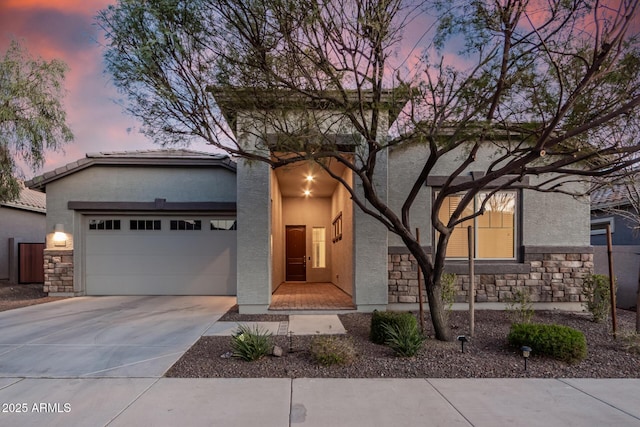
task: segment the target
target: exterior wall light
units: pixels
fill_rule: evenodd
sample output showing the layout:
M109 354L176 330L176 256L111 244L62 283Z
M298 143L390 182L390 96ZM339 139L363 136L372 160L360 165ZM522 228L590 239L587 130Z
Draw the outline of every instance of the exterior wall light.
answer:
M66 246L67 240L67 236L65 232L64 233L64 228L63 224L56 224L54 228L54 233L53 238L54 246L58 247L62 247Z
M529 346L522 346L521 348L523 359L524 357L524 369L526 372L527 368L527 361L529 357L532 350Z
M469 340L466 336L462 335L458 336L457 335L457 340L460 341L461 345L461 352L464 353L464 347L465 343L469 341Z

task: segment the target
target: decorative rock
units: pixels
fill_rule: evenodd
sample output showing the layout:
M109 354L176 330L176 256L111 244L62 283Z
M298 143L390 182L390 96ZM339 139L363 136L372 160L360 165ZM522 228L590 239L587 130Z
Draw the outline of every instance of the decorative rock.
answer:
M272 355L276 357L280 357L283 355L283 351L282 348L276 345L275 344L272 350Z

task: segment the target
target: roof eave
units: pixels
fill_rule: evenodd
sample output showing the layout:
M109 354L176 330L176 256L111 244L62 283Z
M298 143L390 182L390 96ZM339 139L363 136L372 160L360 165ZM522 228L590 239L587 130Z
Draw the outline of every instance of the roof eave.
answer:
M323 101L320 96L317 100L307 98L303 95L295 92L276 89L272 90L246 87L242 88L225 88L209 86L206 90L213 95L222 114L233 133L237 136L237 130L236 121L239 111L256 110L271 110L309 107L321 109ZM389 115L389 125L396 121L401 111L409 100L409 92L403 88L384 90L381 97L382 109L387 110ZM361 94L357 91L350 91L346 93L354 104L362 101ZM344 96L341 92L328 90L327 95ZM372 109L373 100L365 98L363 102Z
M188 157L132 157L128 156L98 157L94 154L87 154L87 157L43 174L25 182L26 186L31 189L35 189L44 191L47 184L90 167L98 165L117 166L186 166L195 167L218 166L236 172L237 166L229 157L220 158Z

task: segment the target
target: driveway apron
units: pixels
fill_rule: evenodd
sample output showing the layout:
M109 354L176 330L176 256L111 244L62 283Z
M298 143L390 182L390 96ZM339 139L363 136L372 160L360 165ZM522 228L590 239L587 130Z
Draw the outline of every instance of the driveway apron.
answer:
M235 303L235 297L187 296L118 296L114 297L82 297L7 311L0 313L0 377L53 378L114 377L158 378L217 320Z

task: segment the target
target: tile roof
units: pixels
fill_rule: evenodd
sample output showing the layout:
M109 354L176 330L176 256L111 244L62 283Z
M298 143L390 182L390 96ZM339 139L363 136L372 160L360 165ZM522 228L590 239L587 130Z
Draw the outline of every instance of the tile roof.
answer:
M30 188L23 187L17 200L9 202L2 202L0 205L25 210L46 213L46 194L41 192L29 189Z
M203 152L184 149L160 149L156 150L144 150L122 151L87 153L86 158L160 158L203 158L210 159L212 158L222 160L228 158L228 155L224 154Z
M86 157L67 164L52 171L47 172L26 182L27 186L31 188L44 189L48 183L96 164L123 165L218 165L235 171L236 165L227 154L211 153L182 149L161 149L159 150L143 150L88 153Z
M596 190L591 193L591 210L625 206L630 203L625 185L621 184L615 184L609 186L603 187Z

